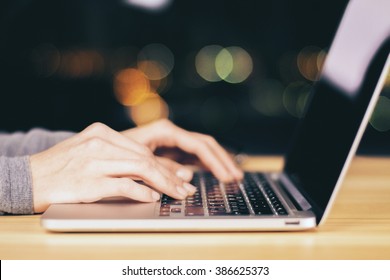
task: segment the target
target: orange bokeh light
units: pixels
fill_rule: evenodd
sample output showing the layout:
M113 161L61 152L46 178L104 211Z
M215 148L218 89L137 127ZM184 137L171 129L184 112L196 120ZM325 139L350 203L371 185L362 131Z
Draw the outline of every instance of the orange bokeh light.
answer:
M159 119L168 118L169 114L169 108L167 104L159 95L154 93L150 93L142 102L136 105L129 108L130 117L136 125L140 125L152 122Z
M132 68L128 68L118 72L114 78L114 90L117 98L120 103L125 106L133 106L138 104L142 102L147 98L150 93L150 84L148 79L142 71Z

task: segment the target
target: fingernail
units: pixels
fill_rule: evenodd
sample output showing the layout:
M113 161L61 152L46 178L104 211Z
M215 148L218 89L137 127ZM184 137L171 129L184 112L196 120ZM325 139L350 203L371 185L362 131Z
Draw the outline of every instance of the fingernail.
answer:
M160 194L154 191L152 193L152 198L156 201L158 201L160 198Z
M192 178L193 174L191 170L185 168L181 168L177 170L176 175L177 176L182 179L186 181L190 181Z
M182 187L178 186L176 188L178 193L184 198L188 196L188 192Z
M184 182L183 185L183 187L187 190L190 195L191 193L191 195L195 193L197 189L196 187L188 183Z
M226 177L226 181L229 182L233 181L234 179L232 175L231 174L227 174Z

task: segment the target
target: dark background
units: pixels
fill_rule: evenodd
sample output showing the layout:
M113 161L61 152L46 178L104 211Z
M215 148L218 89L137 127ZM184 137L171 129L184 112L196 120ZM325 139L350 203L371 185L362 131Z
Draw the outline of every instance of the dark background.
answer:
M29 0L2 0L0 6L0 129L5 131L28 130L33 127L41 127L53 130L65 130L80 131L92 122L101 121L119 131L135 125L124 106L117 101L113 88L114 75L122 69L133 66L139 52L144 46L154 43L164 44L173 53L175 61L174 67L168 78L167 87L160 93L169 108L169 118L184 128L212 134L224 144L239 152L258 153L281 153L285 151L299 117L286 107L282 98L292 87L302 94L307 94L313 82L302 74L297 65L298 55L310 51L326 52L348 1L298 0L294 1L282 0L266 1L250 0L242 1L200 0L172 1L165 10L155 11L138 8L128 4L124 1L80 0L33 1ZM207 82L200 77L195 70L195 55L206 45L239 46L249 53L253 62L253 72L243 83L234 84L223 81ZM381 126L369 125L358 153L386 154L390 152L389 114L385 102L378 117L382 118ZM390 96L390 87L388 82L381 96ZM91 67L83 68L79 63L90 63Z

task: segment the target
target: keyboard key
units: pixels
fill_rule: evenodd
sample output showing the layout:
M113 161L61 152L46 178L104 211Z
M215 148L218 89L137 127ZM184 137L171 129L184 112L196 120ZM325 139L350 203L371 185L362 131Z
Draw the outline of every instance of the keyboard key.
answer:
M180 201L174 201L170 204L173 205L182 205L182 202Z
M274 213L268 202L270 202L278 215L287 215L287 212L269 184L264 176L259 175L258 179L263 183L262 187L266 194L268 199L264 196L262 191L254 180L251 175L245 174L244 186L245 196L242 192L239 184L235 182L224 184L224 189L222 190L218 180L209 172L205 172L202 179L197 172L191 182L194 186L200 186L201 180L205 183L207 209L210 216L237 215L251 215L247 203L249 202L255 215L273 215ZM184 203L164 195L161 201L161 207L172 206L172 208L168 208L168 213L166 210L162 211L162 215L169 215L169 213L179 213L184 210L174 206L185 205L184 212L186 216L202 216L205 214L202 195L199 187L194 195L185 199ZM228 214L226 208L231 209ZM223 196L225 193L226 197Z
M279 215L287 215L287 211L286 210L277 196L268 182L264 176L260 174L258 174L258 177L260 180L264 189L268 196L274 208Z
M188 216L202 216L204 215L204 211L203 207L186 207L185 210L185 215Z
M168 212L160 212L159 216L170 216L170 213Z
M244 188L248 195L249 201L255 214L258 215L270 215L274 213L266 201L266 199L261 191L259 187L252 177L248 175L245 176Z
M173 213L181 213L182 209L180 208L172 208L171 211Z

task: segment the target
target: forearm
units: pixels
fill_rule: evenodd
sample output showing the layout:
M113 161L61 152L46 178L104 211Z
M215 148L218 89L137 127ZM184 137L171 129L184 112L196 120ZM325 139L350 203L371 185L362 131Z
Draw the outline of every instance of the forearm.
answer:
M10 134L6 134L0 133L0 155L11 157L29 155L37 153L47 149L64 140L75 134L71 132L53 132L42 129L34 129L26 133L17 132Z
M28 156L8 158L1 155L0 160L0 214L6 213L17 214L34 214L33 204L32 183L29 160Z

